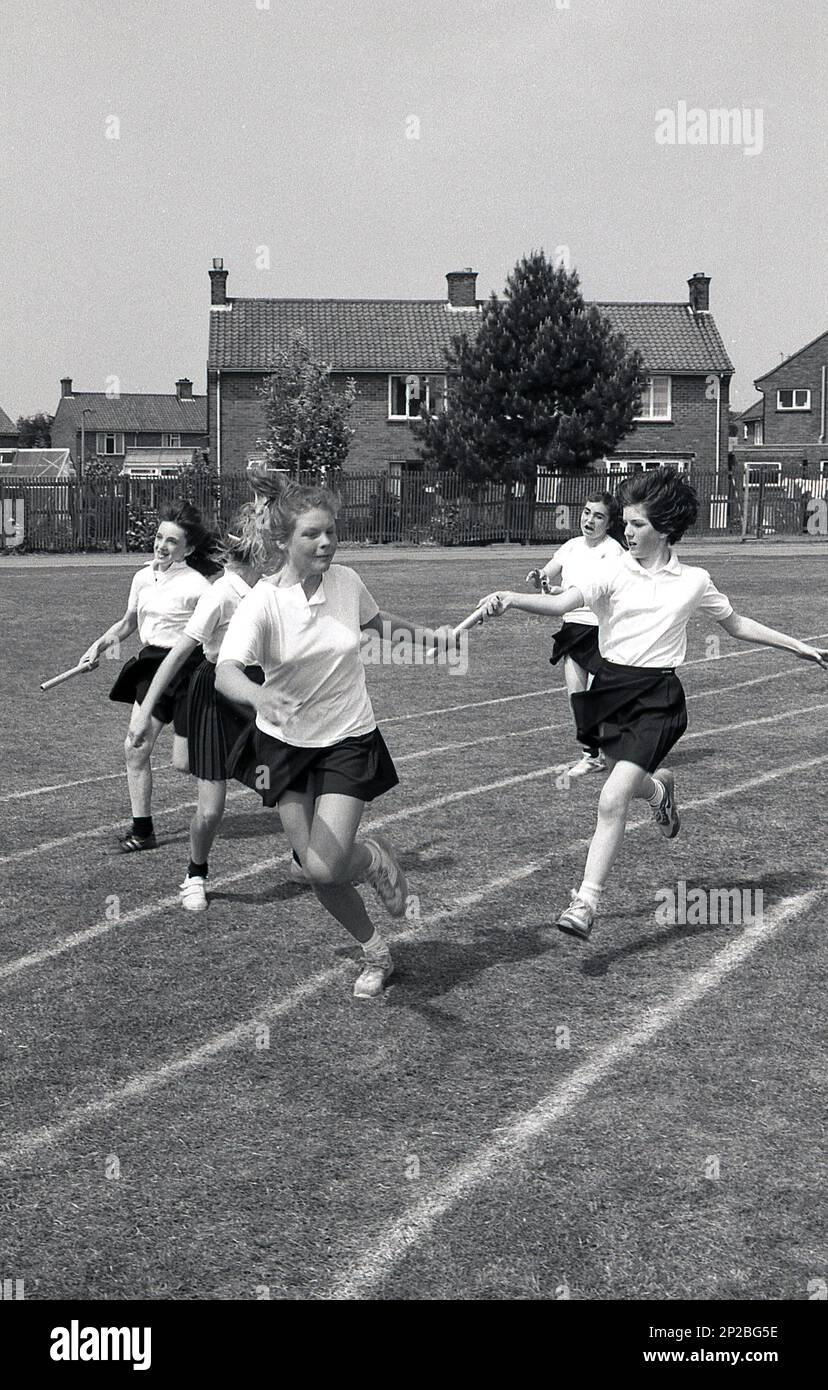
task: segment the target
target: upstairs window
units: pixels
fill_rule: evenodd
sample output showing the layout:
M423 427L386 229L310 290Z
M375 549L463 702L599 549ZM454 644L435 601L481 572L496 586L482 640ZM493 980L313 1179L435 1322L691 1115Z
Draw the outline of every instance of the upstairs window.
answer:
M811 389L799 388L777 390L777 411L811 410Z
M424 375L411 373L404 375L389 375L389 419L396 420L417 419L425 409L432 412L445 407L446 379L444 375Z
M640 413L634 419L643 421L654 420L671 420L671 377L667 375L650 376L641 397Z
M107 433L97 432L96 437L96 451L98 455L115 456L124 455L124 433Z

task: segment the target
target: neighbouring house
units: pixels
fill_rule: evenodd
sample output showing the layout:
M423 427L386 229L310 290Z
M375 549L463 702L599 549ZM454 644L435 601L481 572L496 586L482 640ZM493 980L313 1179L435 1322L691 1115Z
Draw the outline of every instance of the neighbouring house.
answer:
M12 449L16 448L19 442L19 432L16 425L0 407L0 449Z
M828 496L828 428L826 418L828 363L828 335L828 330L753 382L762 397L740 416L743 429L735 454L737 462L747 468L749 484L790 492L795 487L805 494Z
M476 298L476 272L468 268L448 273L445 300L381 300L232 298L227 295L228 272L218 257L209 272L211 283L207 410L211 457L223 474L240 473L260 452L256 447L266 428L261 388L275 353L299 334L315 357L329 366L335 384L354 377L359 392L350 417L355 431L348 462L349 471L400 473L420 467L418 446L410 425L423 409L451 400L444 353L459 329L475 332L482 305ZM729 383L734 370L709 309L709 277L696 273L689 281L689 300L675 303L604 303L597 305L632 346L640 349L650 375L639 421L605 465L616 477L638 466L651 466L664 462L727 475Z
M51 431L52 445L69 449L73 461L88 464L97 459L107 459L118 466L118 471L130 473L135 462L137 471L146 473L146 451L152 449L158 476L172 469L161 467L162 461L181 468L181 459L193 459L193 452L207 449L206 396L193 396L192 383L187 377L177 380L175 394L146 394L124 393L116 396L95 392L75 392L71 377L61 378L61 394Z

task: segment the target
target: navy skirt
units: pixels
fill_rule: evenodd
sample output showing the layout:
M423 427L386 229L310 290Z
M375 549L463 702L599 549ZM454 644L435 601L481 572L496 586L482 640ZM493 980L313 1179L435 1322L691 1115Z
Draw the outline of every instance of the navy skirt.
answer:
M188 753L190 773L201 780L212 781L227 781L227 759L229 752L255 718L255 711L250 707L235 704L215 690L216 666L205 657L192 677L189 689L188 720ZM264 674L260 667L246 667L244 674L258 685L264 684Z
M227 763L228 775L257 791L266 807L274 807L288 790L303 794L312 786L315 797L327 792L351 796L365 802L371 801L397 785L399 780L389 751L378 728L365 735L347 738L327 747L300 747L283 742L263 732L253 722L230 752Z
M581 743L599 748L615 761L630 761L650 773L655 772L687 728L687 713L683 688L673 669L622 666L604 659L589 690L572 695L571 700L576 720L578 738Z
M110 700L129 704L142 703L158 669L169 653L169 648L146 646L134 657L125 662L110 692ZM173 723L175 733L183 737L188 734L188 692L191 679L203 659L203 650L199 645L188 658L162 693L155 705L153 713L163 724Z
M556 665L563 657L570 657L578 666L594 675L599 671L602 663L598 640L599 626L566 621L553 638L553 647L550 662Z

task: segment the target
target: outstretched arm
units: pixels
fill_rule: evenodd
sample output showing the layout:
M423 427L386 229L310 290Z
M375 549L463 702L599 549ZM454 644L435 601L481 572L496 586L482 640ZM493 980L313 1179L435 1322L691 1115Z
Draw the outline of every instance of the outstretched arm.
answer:
M527 612L543 616L562 616L566 613L585 606L583 594L577 587L573 586L558 595L535 594L521 594L508 591L497 591L480 600L480 606L486 607L488 616L498 616L511 607Z
M728 634L736 639L788 651L800 658L814 662L828 671L828 651L812 647L798 639L778 631L747 617L734 612L728 617L720 620L720 625Z

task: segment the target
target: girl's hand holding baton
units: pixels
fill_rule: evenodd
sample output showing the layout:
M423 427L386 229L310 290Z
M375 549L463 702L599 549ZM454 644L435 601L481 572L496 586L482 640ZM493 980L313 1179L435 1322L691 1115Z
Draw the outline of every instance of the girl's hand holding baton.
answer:
M476 611L483 617L501 616L512 604L514 596L510 591L499 591L490 594L481 600Z
M800 658L814 662L824 670L828 671L828 650L814 648L802 643L799 651L794 654L800 657Z

